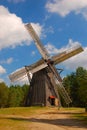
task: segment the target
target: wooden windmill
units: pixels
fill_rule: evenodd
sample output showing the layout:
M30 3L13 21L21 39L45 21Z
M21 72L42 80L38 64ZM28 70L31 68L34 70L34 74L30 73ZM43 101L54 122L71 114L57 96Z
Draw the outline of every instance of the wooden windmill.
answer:
M56 68L55 65L60 63L73 56L83 51L82 47L81 46L77 46L73 48L70 48L70 49L63 52L54 56L50 57L47 51L42 44L38 36L34 30L31 24L30 23L26 25L25 26L32 38L35 42L35 44L37 48L42 56L42 59L41 59L37 62L34 64L27 66L24 67L10 74L9 77L12 82L16 81L20 79L25 75L27 74L30 84L29 92L27 97L26 104L27 105L32 106L37 105L41 105L48 106L53 105L57 106L60 105L60 95L64 100L66 104L72 103L71 102L71 100L62 84L62 80L59 73ZM30 73L31 74L33 75L31 79Z

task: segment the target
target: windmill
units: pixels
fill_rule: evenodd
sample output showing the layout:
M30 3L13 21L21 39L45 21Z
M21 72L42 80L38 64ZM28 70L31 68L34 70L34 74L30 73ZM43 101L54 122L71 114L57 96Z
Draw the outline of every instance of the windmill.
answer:
M55 66L56 65L75 55L83 51L82 47L80 46L79 45L72 48L54 56L50 57L47 51L44 47L39 38L34 29L30 23L29 23L25 25L26 28L29 33L34 41L37 48L42 56L42 59L41 59L35 63L31 65L26 66L10 74L9 77L12 82L14 82L21 79L23 76L27 75L29 80L30 84L29 92L26 99L26 105L32 106L37 105L41 105L48 106L52 105L59 106L61 105L60 98L60 94L61 96L65 102L67 104L71 103L71 100L68 94L62 84L62 77L61 79L60 74L57 70ZM31 79L31 74L33 75Z

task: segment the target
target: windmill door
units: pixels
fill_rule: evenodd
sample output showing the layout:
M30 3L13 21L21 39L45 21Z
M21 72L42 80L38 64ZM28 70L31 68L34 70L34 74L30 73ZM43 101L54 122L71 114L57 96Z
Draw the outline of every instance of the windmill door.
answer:
M50 99L50 104L53 106L55 106L55 96L51 96L49 97Z

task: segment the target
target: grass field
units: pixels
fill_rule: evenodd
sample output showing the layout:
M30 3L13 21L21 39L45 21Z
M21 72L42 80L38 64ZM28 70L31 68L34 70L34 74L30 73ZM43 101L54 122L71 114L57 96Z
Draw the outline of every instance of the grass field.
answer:
M19 107L15 108L4 108L0 109L0 130L27 130L29 123L32 123L28 121L26 121L27 117L31 116L32 115L38 114L43 111L44 111L44 108L46 111L46 108L36 107L28 107L30 108L26 107Z
M79 120L84 121L85 124L87 124L87 112L85 113L78 113L74 114L74 117Z
M84 109L80 108L62 108L59 110L57 109L59 108L43 107L18 107L16 108L1 108L0 111L0 130L27 130L28 126L33 122L31 122L27 119L30 117L33 117L35 115L48 112L48 110L51 111L56 111L56 112L58 111L62 112L71 113L74 117L78 119L83 120L86 122L87 122L87 113L83 113L85 112Z
M65 110L71 112L73 117L75 117L77 119L82 121L87 124L87 111L86 113L84 108L63 108L64 110L65 112Z
M0 115L4 115L2 116L8 115L12 115L23 116L27 116L38 113L38 111L43 111L45 108L45 110L48 108L42 107L15 107L13 108L1 108L0 111Z

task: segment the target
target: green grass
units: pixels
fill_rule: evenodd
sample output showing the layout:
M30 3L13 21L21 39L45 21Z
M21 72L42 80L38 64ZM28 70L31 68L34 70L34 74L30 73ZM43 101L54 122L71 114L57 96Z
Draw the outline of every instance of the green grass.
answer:
M14 107L12 108L1 108L0 111L0 115L4 115L2 116L7 115L12 115L23 116L27 116L35 114L39 113L37 112L39 111L43 111L45 108L45 110L49 108L43 107Z
M82 121L87 124L87 112L85 112L85 108L76 108L70 107L72 108L62 108L62 112L63 110L70 113L71 113L73 117L77 119Z
M0 130L28 130L28 126L33 123L28 119L29 117L29 116L42 113L42 111L43 113L45 109L45 111L49 108L41 107L17 107L13 108L1 108L0 111Z
M86 111L85 110L85 108L81 108L73 107L69 107L65 108L61 108L62 110L69 111L82 112Z
M0 130L28 130L29 126L33 125L31 124L33 123L29 120L29 116L31 118L33 118L33 116L38 114L38 115L42 113L45 113L49 111L52 112L52 111L56 112L60 111L58 112L65 112L70 114L74 116L75 118L83 120L86 122L87 120L87 113L85 113L85 109L81 108L60 108L60 110L57 109L59 108L45 107L17 107L13 108L1 108L0 111Z
M85 112L83 113L78 113L74 114L74 117L77 119L83 121L86 125L87 123L87 113Z

